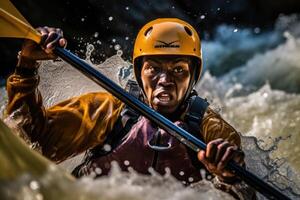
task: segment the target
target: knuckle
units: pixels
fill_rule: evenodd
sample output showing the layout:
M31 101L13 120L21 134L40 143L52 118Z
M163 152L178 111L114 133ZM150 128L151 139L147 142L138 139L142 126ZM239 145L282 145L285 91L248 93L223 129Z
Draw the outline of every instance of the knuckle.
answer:
M57 34L54 30L50 30L52 31L49 31L49 35Z
M56 32L57 32L61 34L63 34L63 33L62 29L58 28L57 27Z
M209 148L217 147L215 146L217 145L213 142L209 142L207 146Z
M226 141L222 142L222 143L218 145L218 149L222 149L228 147L229 146L229 142Z
M224 142L224 139L223 138L219 138L213 141L217 144L219 144Z
M233 146L231 146L226 149L227 153L231 155L232 154L237 151L236 150Z

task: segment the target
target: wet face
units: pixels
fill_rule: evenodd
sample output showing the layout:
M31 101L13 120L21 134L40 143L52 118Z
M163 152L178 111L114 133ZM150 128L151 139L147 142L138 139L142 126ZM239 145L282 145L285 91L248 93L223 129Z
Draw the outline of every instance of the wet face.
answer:
M191 77L190 67L191 61L189 57L183 56L144 56L141 73L141 79L143 84L143 88L147 97L148 102L151 107L155 110L163 114L168 115L174 112L178 107L182 101L188 89Z

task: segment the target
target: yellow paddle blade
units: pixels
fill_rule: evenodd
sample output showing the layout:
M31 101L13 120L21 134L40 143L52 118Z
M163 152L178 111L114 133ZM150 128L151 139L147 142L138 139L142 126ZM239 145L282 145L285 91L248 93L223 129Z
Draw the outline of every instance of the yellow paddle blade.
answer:
M13 133L13 132L0 118L0 164L1 162L0 169L0 182L6 180L11 180L16 178L27 173L38 178L48 172L49 167L55 168L55 170L63 176L64 180L73 180L75 179L66 172L58 167L55 167L54 163L52 163L37 152L29 148L23 140ZM0 197L1 195L1 185L0 187Z
M47 170L47 166L51 163L50 162L34 151L29 149L26 144L11 131L0 118L0 159L1 163L0 170L0 180L11 178L14 178L24 173L28 172L36 174L41 174Z
M41 37L39 33L32 27L9 0L0 0L0 37L24 38L26 38L34 41L38 43L41 41Z
M1 0L0 3L0 8L1 8L7 12L11 14L25 23L29 25L31 25L28 22L15 7L9 0Z

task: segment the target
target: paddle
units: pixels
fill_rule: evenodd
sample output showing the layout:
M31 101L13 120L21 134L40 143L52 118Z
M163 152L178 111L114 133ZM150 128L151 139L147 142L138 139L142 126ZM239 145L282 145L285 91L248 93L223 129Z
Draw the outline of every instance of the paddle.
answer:
M29 174L35 178L45 175L45 173L49 172L49 165L55 165L35 151L29 148L25 142L19 137L0 119L0 172L0 178L1 184L6 183L3 181L9 181L16 180L20 176L25 174L25 173ZM58 173L61 173L62 177L66 181L72 181L76 180L69 174L56 168L52 168ZM0 185L0 196L3 191L1 188L4 185Z
M108 78L92 67L84 61L65 49L57 47L53 52L70 64L119 99L152 121L193 150L198 153L200 149L206 149L206 144L183 129L175 125L170 121L134 97L129 94L119 86ZM31 26L11 3L7 0L1 0L0 5L0 37L10 37L25 38L33 40L39 43L40 41L40 35ZM279 191L256 176L233 162L229 162L226 167L247 183L269 199L290 199Z

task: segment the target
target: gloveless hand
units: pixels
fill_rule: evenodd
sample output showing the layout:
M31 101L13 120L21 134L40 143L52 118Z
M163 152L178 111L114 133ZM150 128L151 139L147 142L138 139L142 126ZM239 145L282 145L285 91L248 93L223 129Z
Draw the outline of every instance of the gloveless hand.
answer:
M235 175L229 171L225 169L227 163L231 160L235 161L238 165L243 166L244 164L244 153L240 150L239 150L238 146L234 145L223 139L219 138L208 143L206 151L201 150L198 154L198 158L205 166L208 171L218 176L223 181L235 179Z
M41 41L39 45L35 42L31 40L25 40L23 44L22 49L19 56L19 65L23 65L31 67L28 64L29 61L44 60L56 59L56 55L53 54L53 49L58 46L61 47L66 47L67 43L66 39L63 36L63 31L60 29L56 28L52 28L45 26L46 27L41 27L37 28L37 30L41 35ZM26 62L28 63L23 63Z

